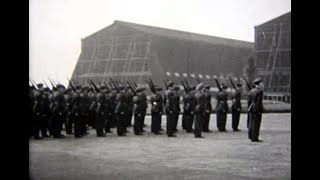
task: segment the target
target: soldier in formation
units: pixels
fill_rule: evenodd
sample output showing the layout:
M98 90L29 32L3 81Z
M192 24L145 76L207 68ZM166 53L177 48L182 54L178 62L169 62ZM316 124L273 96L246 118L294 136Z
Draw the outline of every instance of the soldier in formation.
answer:
M106 85L97 86L92 82L93 87L85 86L69 82L71 87L67 89L62 84L53 85L52 90L40 83L35 86L33 84L29 89L29 98L30 102L29 107L32 120L30 128L30 137L37 139L53 136L55 138L64 138L62 131L64 125L66 134L70 135L73 134L76 138L80 138L88 134L88 127L94 128L98 137L105 137L108 133L112 133L111 128L117 128L117 136L125 136L129 131L126 129L132 126L132 117L134 117L133 129L135 135L143 135L145 123L145 118L148 106L148 99L144 87L137 87L129 83L117 84L112 81L114 86ZM210 125L210 116L213 110L211 102L212 96L210 90L211 86L207 83L200 83L196 86L189 86L182 82L185 92L183 96L183 110L182 127L188 133L194 133L195 138L203 138L202 132L213 132L209 129ZM175 137L178 130L177 126L179 121L180 107L180 87L176 85L171 81L167 83L167 88L162 95L162 88L156 85L150 80L149 86L152 93L149 99L151 106L151 132L157 135L161 135L162 114L166 113L166 133L168 137ZM248 137L254 142L260 142L259 138L259 133L261 122L261 115L263 112L263 107L262 103L263 95L261 77L254 81L255 87L250 90L248 94L249 115L248 118ZM227 113L229 109L227 101L229 96L227 90L228 87L226 83L220 84L215 78L219 91L216 97L217 101L216 108L217 127L220 132L226 132L226 127ZM232 129L240 132L239 125L241 106L242 85L240 81L234 85L232 81L233 88L230 97L232 104L230 109L232 113Z

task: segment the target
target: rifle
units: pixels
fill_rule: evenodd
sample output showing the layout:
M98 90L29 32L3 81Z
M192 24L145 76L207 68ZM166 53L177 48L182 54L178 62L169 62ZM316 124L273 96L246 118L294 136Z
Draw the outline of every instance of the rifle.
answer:
M154 93L156 93L155 85L154 84L152 80L151 81L151 77L149 80L151 85L151 91Z
M136 89L137 87L137 85L134 81L133 83L135 87Z
M126 79L126 82L130 90L133 92L134 96L138 95L137 94L134 89Z
M90 79L90 83L93 85L95 92L98 92L99 94L100 90Z
M46 87L50 88L49 87L44 80L43 81L46 86Z
M186 93L188 93L188 89L187 88L182 79L181 82L181 83Z
M167 83L164 79L164 83L165 85L167 91L168 89L169 88Z
M33 88L37 89L37 88L29 78L29 81L31 84Z
M52 86L52 89L56 89L56 87L49 77L48 78Z
M219 90L220 91L222 91L222 88L216 76L215 75L214 79L216 83Z
M190 87L186 79L184 79L185 81L186 86L187 84L187 87Z
M250 84L244 76L243 80L244 79L249 90L253 89L252 88L250 85Z
M71 81L67 78L67 79L69 83L69 84L74 92L76 92L76 88L73 86Z
M201 83L199 79L197 77L197 81L199 85Z
M110 78L111 83L112 83L115 88L118 94L120 91L118 87L114 81Z
M230 76L229 79L234 89L238 89L237 88L231 78Z

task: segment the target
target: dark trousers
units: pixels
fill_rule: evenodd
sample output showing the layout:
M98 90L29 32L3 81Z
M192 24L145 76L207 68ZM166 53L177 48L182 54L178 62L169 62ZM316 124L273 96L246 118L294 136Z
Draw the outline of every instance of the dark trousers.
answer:
M232 128L233 130L237 130L238 128L239 123L240 119L240 111L234 110L232 110Z
M56 137L61 136L62 125L64 120L64 118L63 114L55 113L54 113L51 124L52 126L53 136Z
M132 119L133 111L132 110L128 110L126 113L126 127L128 127L132 125Z
M183 112L182 119L182 129L186 129L186 117L185 119L186 114L187 113Z
M210 117L211 114L209 113L205 113L205 115L203 115L203 129L201 130L205 131L209 131L209 127Z
M47 136L47 131L49 127L48 121L48 117L47 116L42 118L40 123L41 125L41 133L42 137Z
M113 110L111 113L110 126L111 128L115 128L117 124L117 117L116 112L115 114Z
M34 138L38 138L40 137L39 135L41 127L41 123L42 119L41 114L37 115L36 113L34 117L35 119L34 118L34 123L33 134Z
M176 117L175 113L170 114L169 111L166 116L167 116L167 120L166 127L167 135L169 136L174 134L175 126L174 128L175 120L175 115Z
M134 134L136 135L142 133L143 125L143 119L142 114L134 114L134 125L133 130L134 128Z
M251 117L249 127L248 133L249 139L254 140L258 140L259 138L259 134L261 122L262 115L257 113L251 113Z
M96 116L95 127L97 136L102 136L104 134L103 130L104 130L107 117L107 114L97 113Z
M83 123L85 120L86 116L84 114L78 113L78 115L74 115L73 117L74 125L74 136L76 137L80 137L83 133Z
M108 114L105 124L104 128L106 133L109 132L111 132L111 129L109 129L113 126L111 126L112 124L111 119L112 121L112 115L110 114L111 115Z
M226 130L226 124L227 112L223 110L218 110L216 115L217 117L217 127L219 131L223 131Z
M185 117L185 128L187 132L192 132L192 128L194 120L194 115L190 114L187 114L186 112Z
M81 133L82 135L86 135L87 133L87 128L88 120L89 118L87 114L80 115L82 116L80 123L81 127Z
M152 116L151 127L151 132L155 133L159 133L159 132L161 128L161 114L158 112L152 112Z
M195 137L200 137L202 133L203 123L204 115L201 114L203 113L197 113L194 118L195 125L194 128L194 133Z
M126 128L125 130L126 126L125 128L125 122L126 118L125 114L116 113L118 114L116 114L117 116L117 135L121 135L125 134Z
M142 114L142 119L143 125L145 125L145 121L146 109Z
M249 130L250 125L251 113L249 111L247 114L247 127Z
M65 126L66 130L66 134L72 134L72 132L73 122L74 124L72 115L68 115L67 119L66 120Z
M174 112L174 130L177 130L177 126L179 118L179 113L178 112Z

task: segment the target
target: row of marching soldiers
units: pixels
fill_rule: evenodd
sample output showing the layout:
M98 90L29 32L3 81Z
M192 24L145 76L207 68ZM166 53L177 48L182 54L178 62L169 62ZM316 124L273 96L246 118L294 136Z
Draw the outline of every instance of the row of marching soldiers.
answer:
M105 137L107 133L113 133L110 129L115 128L118 136L125 136L129 132L127 128L133 125L134 135L143 135L145 124L144 122L148 106L148 101L144 87L139 87L135 84L127 82L120 84L111 80L113 88L109 85L105 84L98 86L91 81L92 86L82 86L76 83L69 82L70 87L67 90L62 84L54 85L51 91L48 87L44 87L42 83L30 86L29 92L30 96L30 112L33 118L30 129L30 137L37 139L41 139L44 137L64 138L65 137L62 133L63 125L67 134L73 134L77 138L87 135L89 126L95 129L98 137ZM199 82L198 86L190 86L186 80L181 82L184 88L183 103L182 128L188 133L194 133L195 138L203 138L202 132L212 132L209 128L210 117L212 110L210 88L209 84ZM163 130L161 127L162 115L166 114L166 132L168 137L176 137L179 115L181 111L180 106L180 87L176 85L171 81L165 81L166 89L162 94L162 88L154 84L151 79L147 83L152 93L149 100L151 104L151 132L155 134L160 135ZM216 111L217 109L217 129L222 132L226 131L227 112L229 108L227 103L228 97L227 88L229 87L224 83L220 84L216 77L215 78L218 87ZM235 83L230 79L231 83L234 88L232 92L232 127L234 131L241 131L238 129L241 107L242 82ZM252 134L257 134L257 130L251 128L250 117L250 112L248 117L249 139L252 139ZM252 101L248 100L249 106ZM259 132L260 123L258 129Z

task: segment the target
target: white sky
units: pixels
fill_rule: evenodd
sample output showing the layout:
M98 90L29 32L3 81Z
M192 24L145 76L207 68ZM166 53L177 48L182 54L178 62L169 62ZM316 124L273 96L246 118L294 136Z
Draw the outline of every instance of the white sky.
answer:
M291 0L29 0L29 50L30 54L29 61L29 77L37 82L42 82L44 79L48 84L48 77L67 85L67 77L70 78L75 67L78 58L80 54L80 40L85 37L113 23L114 20L119 20L148 25L222 37L254 42L254 26L258 25L283 14L291 11Z

